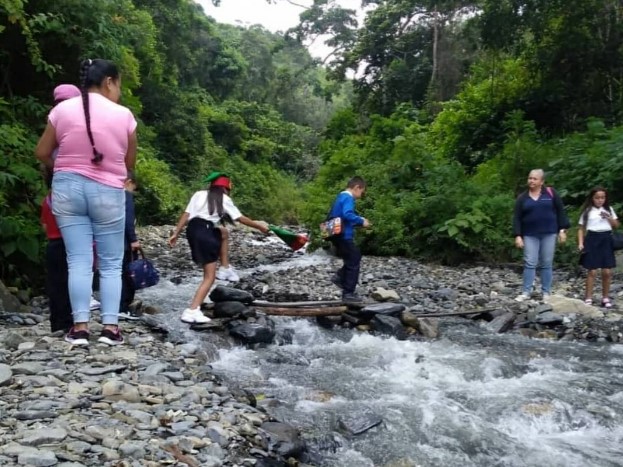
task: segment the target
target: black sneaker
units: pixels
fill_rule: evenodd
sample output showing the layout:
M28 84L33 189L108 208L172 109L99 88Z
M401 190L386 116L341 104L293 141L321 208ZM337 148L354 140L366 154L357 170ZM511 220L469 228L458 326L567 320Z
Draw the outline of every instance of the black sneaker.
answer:
M76 330L73 326L65 336L65 341L73 345L82 346L89 346L89 339L90 333L86 330Z
M331 276L330 281L339 288L343 290L343 286L342 282L340 278L337 274L335 274Z
M342 302L348 304L360 304L364 302L364 299L355 293L346 293L342 295Z
M117 326L116 330L106 329L106 328L102 330L100 338L98 340L99 342L104 343L108 345L113 346L119 345L124 343L124 340L119 328Z
M124 320L133 321L139 320L141 315L137 314L135 311L129 310L125 310L127 311L120 311L118 316L120 320Z

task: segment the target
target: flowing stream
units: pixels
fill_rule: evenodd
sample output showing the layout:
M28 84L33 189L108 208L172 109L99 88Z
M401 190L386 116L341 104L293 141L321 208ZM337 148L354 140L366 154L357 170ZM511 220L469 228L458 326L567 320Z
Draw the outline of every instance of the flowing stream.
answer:
M241 347L219 349L212 366L218 374L257 395L276 418L301 428L313 451L322 455L321 465L340 467L474 466L605 467L623 466L623 346L538 340L511 334L496 335L469 321L453 320L441 324L442 339L434 341L403 341L347 330L323 330L312 320L275 317L281 334L292 335L292 343L251 350ZM197 279L178 286L166 281L141 293L144 300L172 310L167 325L185 339L201 341L201 335L188 330L177 317L196 287ZM358 436L340 435L340 419L365 416L381 416L381 424ZM298 268L328 260L323 256L306 255L268 268Z

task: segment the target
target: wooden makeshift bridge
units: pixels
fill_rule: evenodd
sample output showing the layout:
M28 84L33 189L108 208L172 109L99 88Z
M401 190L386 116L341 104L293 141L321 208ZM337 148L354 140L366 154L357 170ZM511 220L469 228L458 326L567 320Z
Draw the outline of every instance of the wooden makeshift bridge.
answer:
M253 301L251 306L261 308L264 313L268 315L302 317L338 316L352 309L360 309L368 305L374 304L379 302L372 302L356 304L346 304L339 300L329 300L327 301L278 302L257 301ZM417 316L422 317L446 317L474 315L493 311L496 309L472 309L469 310L441 313L418 313Z

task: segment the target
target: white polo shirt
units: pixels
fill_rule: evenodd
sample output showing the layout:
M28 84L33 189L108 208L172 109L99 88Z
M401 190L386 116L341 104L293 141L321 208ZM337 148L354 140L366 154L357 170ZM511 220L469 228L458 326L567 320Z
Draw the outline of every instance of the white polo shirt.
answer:
M221 220L217 212L210 214L208 210L208 190L202 190L195 193L191 198L185 210L186 213L189 213L189 220L198 217L214 223L215 224ZM229 196L223 193L223 212L231 217L232 220L238 220L242 215Z
M611 231L612 228L608 220L601 217L601 211L608 212L603 208L591 207L588 213L588 216L586 228L587 231L600 232ZM610 214L613 219L618 219L612 208L610 208ZM584 215L582 214L579 220L579 225L584 225Z

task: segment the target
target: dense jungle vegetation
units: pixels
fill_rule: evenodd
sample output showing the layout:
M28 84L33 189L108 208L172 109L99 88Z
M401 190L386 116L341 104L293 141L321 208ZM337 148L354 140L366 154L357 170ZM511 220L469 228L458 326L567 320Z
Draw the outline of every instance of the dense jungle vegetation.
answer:
M313 229L325 214L334 195L354 173L365 177L371 186L359 206L375 227L359 236L367 254L404 255L449 262L469 260L506 261L517 257L509 231L513 203L531 168L542 167L548 172L547 182L563 196L573 221L590 187L604 185L620 215L623 207L623 5L614 0L362 0L366 18L358 24L354 13L331 0L317 0L301 14L299 26L276 35L258 26L243 28L220 24L205 15L201 6L191 0L0 0L0 280L24 287L38 284L44 237L39 224L39 204L46 191L33 152L51 106L53 88L60 83L77 83L78 62L85 57L115 60L123 72L123 102L139 119L139 140L137 213L142 224L173 223L205 174L216 168L233 174L235 188L234 198L246 214L277 223L305 223ZM323 60L313 59L302 44L326 39L334 52ZM558 259L574 261L573 240ZM289 0L248 0L277 3Z

